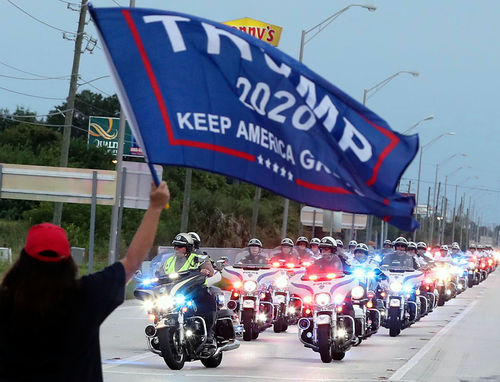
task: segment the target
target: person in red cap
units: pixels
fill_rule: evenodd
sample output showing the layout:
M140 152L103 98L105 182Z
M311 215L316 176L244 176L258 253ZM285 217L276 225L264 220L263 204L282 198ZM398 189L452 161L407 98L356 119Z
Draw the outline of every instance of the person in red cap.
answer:
M0 285L0 381L103 381L99 339L99 328L103 321L124 301L126 284L140 267L153 244L160 215L171 197L166 183L162 182L158 187L152 186L149 207L131 243L125 258L94 274L77 278L77 268L70 254L70 246L64 229L49 223L35 225L29 230L25 245L19 258L5 275Z

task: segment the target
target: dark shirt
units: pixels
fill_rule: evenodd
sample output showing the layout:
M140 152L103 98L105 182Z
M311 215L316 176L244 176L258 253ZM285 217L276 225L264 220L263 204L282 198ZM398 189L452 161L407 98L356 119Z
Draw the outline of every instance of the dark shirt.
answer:
M99 331L101 323L124 301L125 293L125 269L121 263L117 262L101 271L81 278L79 295L75 297L75 303L65 326L53 332L42 332L39 339L31 335L29 326L24 333L10 333L8 328L0 314L0 381L21 381L74 382L83 381L96 382L103 381L99 337Z
M237 263L239 264L258 265L263 264L267 264L269 263L267 257L262 255L258 254L255 256L251 254L248 254Z
M298 264L300 259L296 253L297 252L294 253L286 254L282 252L275 252L277 253L272 253L271 257L272 255L271 263L284 259L287 263L290 262L297 264Z
M307 268L307 274L317 274L334 273L338 273L342 272L343 267L340 259L338 256L334 255L331 261L327 261L323 258L320 259L314 262L314 264Z
M418 265L412 256L405 253L401 256L394 252L385 256L381 264L382 266L386 265L392 268L409 268L418 269Z

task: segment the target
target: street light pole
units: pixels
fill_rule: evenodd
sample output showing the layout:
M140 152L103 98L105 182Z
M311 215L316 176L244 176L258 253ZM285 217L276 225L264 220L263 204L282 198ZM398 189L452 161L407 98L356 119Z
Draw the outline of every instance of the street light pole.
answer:
M407 134L416 127L422 122L434 119L434 117L435 116L431 115L427 117L426 118L421 120L411 127L401 134Z
M418 219L418 210L419 203L420 185L421 175L422 159L423 151L442 137L446 135L455 135L455 133L453 132L448 132L440 135L425 145L421 146L420 151L419 165L418 174L417 184L416 203L415 214ZM416 241L416 229L413 234L413 241ZM434 191L435 193L435 188Z
M377 92L388 83L397 76L402 73L407 73L413 75L414 77L418 77L419 73L415 71L400 71L385 79L369 89L364 89L363 100L363 105L365 106L367 101L370 97ZM373 219L373 215L369 215L366 230L366 243L371 240L372 233ZM351 232L351 236L354 229L355 213L352 217ZM381 219L381 232L384 232L384 226L385 222ZM375 90L372 95L367 95L374 90ZM385 236L382 233L382 243ZM430 118L427 116L426 120Z
M468 155L464 154L455 154L450 157L441 163L436 165L435 186L434 190L435 189L436 191L437 184L438 172L439 166L443 165L449 161L453 158L459 155L466 157ZM430 243L431 244L432 244L434 232L434 221L435 221L434 217L434 213L431 222ZM435 208L435 213L437 210L437 204L439 201L436 196L435 192L433 205Z
M469 179L474 178L478 179L480 177L474 176L476 177L469 177L462 182L456 185L455 190L455 194L453 211L452 226L452 242L456 241L455 240L455 228L456 212L456 208L457 196L458 186L468 181Z
M310 41L331 23L338 17L352 7L359 7L367 9L371 12L374 12L378 7L371 5L355 4L351 4L332 15L315 26L306 31L307 30L302 30L300 47L299 54L299 62L303 63L303 58L304 48L306 44ZM289 199L285 197L284 202L284 207L282 229L282 239L286 237L289 205ZM306 35L317 29L317 32L306 41Z

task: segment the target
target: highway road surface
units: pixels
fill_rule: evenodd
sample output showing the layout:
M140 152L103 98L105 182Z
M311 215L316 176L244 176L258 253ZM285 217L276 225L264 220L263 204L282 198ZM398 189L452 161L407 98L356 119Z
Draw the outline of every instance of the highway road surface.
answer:
M271 328L262 333L256 341L242 342L239 349L224 353L222 364L217 369L207 369L198 361L187 363L181 371L173 371L168 368L161 357L148 351L143 328L149 323L147 316L139 301L127 301L110 316L101 327L101 349L105 382L182 381L186 382L225 381L257 382L270 381L378 381L382 380L439 382L500 381L500 278L496 271L487 280L463 293L404 331L396 338L389 337L387 329L381 328L379 332L348 352L343 361L333 361L329 364L322 363L318 353L303 347L297 336L297 327L292 325L286 333L275 334Z

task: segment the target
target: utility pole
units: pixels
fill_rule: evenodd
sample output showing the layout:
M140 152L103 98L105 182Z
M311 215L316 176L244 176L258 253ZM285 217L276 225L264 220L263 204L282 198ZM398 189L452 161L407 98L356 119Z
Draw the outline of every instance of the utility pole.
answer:
M192 169L187 167L186 171L185 182L184 195L182 212L181 221L181 225L180 232L187 232L188 220L190 200L191 187L192 179Z
M65 119L60 160L60 167L67 167L72 124L74 112L74 107L77 88L77 83L79 70L80 58L82 51L82 45L84 34L84 30L87 7L87 0L82 0L77 33L75 41L75 46L72 71L71 76L69 92L67 100L67 110L65 115ZM60 226L61 224L63 204L62 202L56 202L54 208L53 223Z

